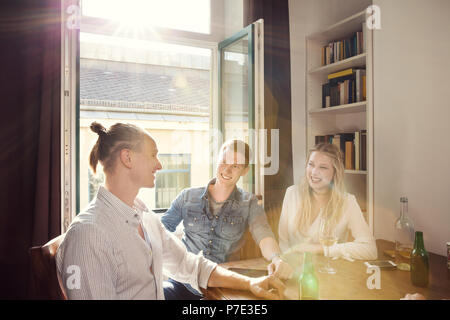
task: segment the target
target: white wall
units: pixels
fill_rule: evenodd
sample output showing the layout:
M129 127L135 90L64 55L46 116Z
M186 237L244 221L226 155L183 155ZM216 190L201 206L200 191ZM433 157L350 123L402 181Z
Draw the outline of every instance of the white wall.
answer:
M450 35L450 0L375 0L374 4L381 8L381 30L374 31L374 110L375 220L375 237L392 240L394 236L393 224L399 213L399 196L406 195L409 199L409 211L417 230L423 230L426 250L446 256L446 242L450 241L450 145L449 136L450 102L449 98L450 84Z
M351 15L362 11L373 2L369 0L289 0L290 32L291 64L292 133L293 137L293 165L294 183L298 183L304 174L304 168L306 159L306 132L305 125L306 121L305 106L305 73L306 63L305 36L309 34L314 33Z
M231 36L243 28L243 0L224 0L223 8L225 25L224 29L225 39ZM211 0L214 1L216 0Z

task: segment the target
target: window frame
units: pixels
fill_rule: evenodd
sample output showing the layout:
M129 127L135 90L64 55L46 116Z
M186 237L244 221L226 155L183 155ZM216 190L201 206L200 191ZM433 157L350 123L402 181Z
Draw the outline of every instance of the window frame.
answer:
M91 17L81 16L80 0L61 0L61 38L62 54L61 63L63 67L61 74L61 135L63 142L61 146L61 187L63 200L61 206L61 231L65 232L74 218L80 211L79 195L80 189L79 138L80 101L79 99L80 49L79 34L83 32L109 36L128 37L124 30L117 32L118 23L111 20ZM223 36L222 31L216 28L211 23L210 34L197 33L165 28L154 28L152 32L143 33L138 39L143 40L163 42L173 44L197 47L211 50L209 131L210 137L210 160L209 168L210 176L214 175L214 150L218 150L222 141L214 140L213 131L219 128L220 120L218 113L218 44ZM211 1L211 20L218 16L221 9L215 1ZM68 28L68 22L69 18L79 13L77 28ZM78 7L79 12L71 13L67 11L69 6Z
M255 122L255 52L254 48L255 46L255 25L252 23L230 37L221 41L218 45L218 85L220 86L223 80L223 76L222 71L223 67L222 56L226 48L247 36L248 42L248 54L247 52L248 60L248 85L252 88L247 92L248 110L248 130L255 130L256 127ZM223 138L225 127L224 127L225 111L222 101L222 90L218 90L218 98L219 130L222 134ZM250 170L244 178L248 179L247 183L251 185L251 190L246 190L252 193L256 192L255 168L258 164L249 164ZM249 134L249 143L253 150L255 148L255 137Z

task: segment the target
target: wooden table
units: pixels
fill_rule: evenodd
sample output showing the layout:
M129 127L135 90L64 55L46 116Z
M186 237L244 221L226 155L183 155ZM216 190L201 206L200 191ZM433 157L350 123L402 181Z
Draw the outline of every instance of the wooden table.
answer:
M317 271L319 266L326 261L320 254L314 257L315 272L319 279L320 299L329 300L397 300L403 297L408 293L420 293L428 299L450 299L450 271L447 267L447 257L429 253L430 261L429 285L425 288L413 286L410 280L410 272L406 271L381 269L381 289L368 289L367 282L372 273L367 273L367 267L362 260L352 262L341 259L332 261L332 266L338 270L334 275L322 274ZM221 300L252 300L257 298L249 292L222 288L209 288L206 292L206 299ZM268 263L263 258L230 262L220 265L226 268L245 268L265 270ZM378 260L393 260L384 253L385 250L393 250L394 243L383 240L377 240ZM286 282L288 299L296 299L298 295L296 279L292 279ZM300 271L296 269L296 275Z

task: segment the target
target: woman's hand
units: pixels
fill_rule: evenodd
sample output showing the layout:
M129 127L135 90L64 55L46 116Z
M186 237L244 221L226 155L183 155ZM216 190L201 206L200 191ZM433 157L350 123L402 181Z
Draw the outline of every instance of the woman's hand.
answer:
M283 261L280 257L276 256L268 266L268 271L269 275L273 275L283 280L292 278L293 270L289 264Z
M251 278L250 282L249 289L255 296L267 299L274 300L279 300L284 298L285 286L282 281L273 275L268 275L270 276L265 276L257 278Z

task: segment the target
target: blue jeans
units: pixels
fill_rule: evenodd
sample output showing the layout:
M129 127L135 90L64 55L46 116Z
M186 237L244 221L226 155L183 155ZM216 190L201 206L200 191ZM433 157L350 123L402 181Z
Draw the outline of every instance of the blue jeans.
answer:
M167 280L169 281L164 281L163 285L164 291L165 300L199 300L203 298L203 295L194 289L188 284L181 283L172 279Z

